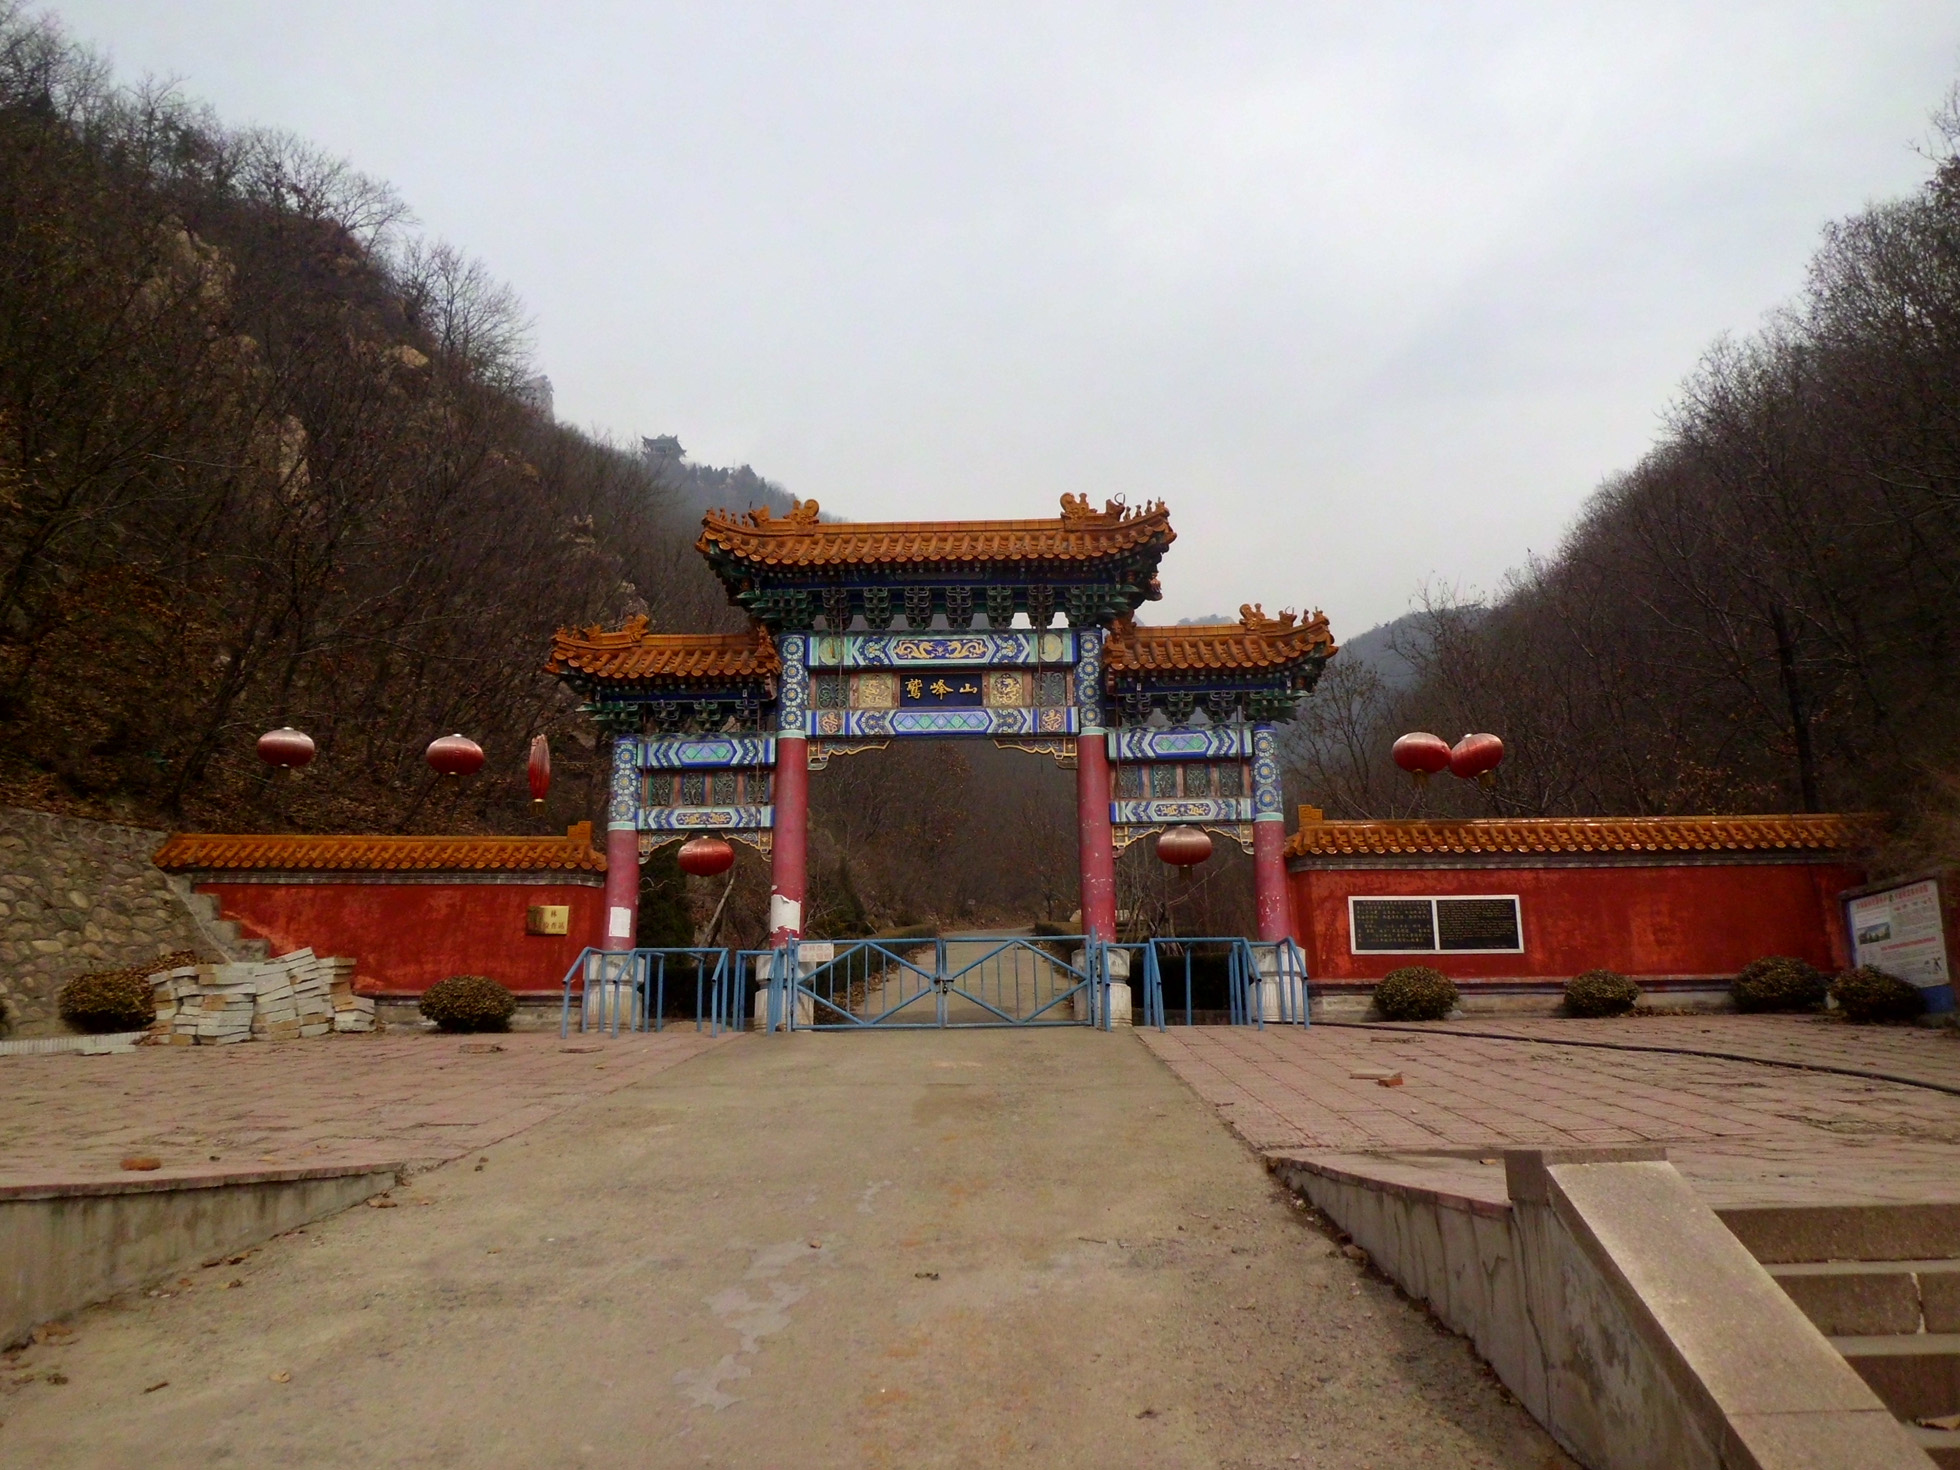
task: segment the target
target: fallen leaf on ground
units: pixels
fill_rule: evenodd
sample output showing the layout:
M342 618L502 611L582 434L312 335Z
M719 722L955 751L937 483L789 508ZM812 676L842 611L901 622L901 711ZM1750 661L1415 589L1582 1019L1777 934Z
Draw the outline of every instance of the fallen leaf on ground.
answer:
M370 1198L365 1202L368 1207L380 1209L397 1207L398 1201L385 1197Z
M1935 1430L1960 1431L1960 1413L1922 1417L1915 1421L1919 1426Z
M162 1380L145 1388L142 1392L146 1394L152 1393L169 1386L169 1380Z
M121 1159L120 1168L127 1171L150 1171L160 1169L162 1160L152 1156L131 1156Z
M57 1371L48 1373L45 1381L54 1385L63 1385L69 1382L68 1376Z
M919 1271L914 1273L915 1279L930 1280L936 1281L940 1279L940 1273L937 1271Z
M279 1371L268 1376L271 1382L283 1384L290 1382L292 1376L289 1371Z

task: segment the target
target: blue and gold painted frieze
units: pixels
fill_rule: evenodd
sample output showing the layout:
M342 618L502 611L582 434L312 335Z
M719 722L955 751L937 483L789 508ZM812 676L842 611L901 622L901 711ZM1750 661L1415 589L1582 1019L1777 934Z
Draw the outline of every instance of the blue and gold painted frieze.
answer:
M636 812L638 829L645 831L696 831L765 830L773 828L773 805L744 805L734 806L672 807L641 808Z
M897 736L1005 735L1067 735L1077 733L1073 708L955 707L914 707L910 708L822 710L810 712L814 736L825 739L887 738Z
M968 668L993 666L1074 664L1077 656L1077 633L1071 629L988 632L943 632L921 633L860 632L808 635L807 663L813 668L889 668L916 665L938 665Z
M1241 759L1254 753L1251 727L1234 723L1200 727L1153 728L1146 726L1129 726L1110 732L1107 738L1110 759L1120 762L1156 762L1176 760L1212 760Z
M754 735L647 736L636 741L635 763L640 769L657 770L713 769L772 766L776 758L774 737Z
M1234 823L1252 820L1253 801L1246 798L1178 798L1167 799L1115 801L1111 803L1111 821L1120 825L1149 825L1199 823Z

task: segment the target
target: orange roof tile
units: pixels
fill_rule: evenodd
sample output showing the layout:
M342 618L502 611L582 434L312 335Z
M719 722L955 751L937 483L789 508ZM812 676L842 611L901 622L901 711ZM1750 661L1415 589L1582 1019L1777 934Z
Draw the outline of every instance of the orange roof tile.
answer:
M586 822L571 826L562 836L440 836L171 834L153 857L156 866L167 871L426 871L519 872L542 871L603 872L607 866L605 855L592 846L592 823Z
M647 632L648 618L640 615L615 632L596 627L557 630L546 671L555 674L580 674L597 679L620 681L651 680L700 681L769 680L780 671L780 662L768 631L758 624L746 632L731 634L680 634Z
M1287 844L1287 855L1329 857L1476 854L1579 854L1705 852L1832 852L1853 850L1873 835L1881 819L1867 814L1803 814L1676 817L1520 818L1456 820L1321 820L1312 808L1302 808L1300 828Z
M815 501L799 501L789 516L778 518L762 507L743 515L718 510L706 513L697 548L705 554L719 551L745 562L783 569L875 564L1095 561L1155 544L1160 551L1176 538L1162 502L1129 509L1112 500L1100 513L1089 508L1086 495L1063 496L1063 515L1053 519L878 523L822 522Z
M1304 619L1289 611L1268 619L1259 606L1242 606L1239 624L1140 626L1127 619L1117 619L1105 644L1105 666L1110 673L1179 673L1210 669L1259 670L1285 666L1310 657L1327 658L1338 652L1325 617L1319 611Z

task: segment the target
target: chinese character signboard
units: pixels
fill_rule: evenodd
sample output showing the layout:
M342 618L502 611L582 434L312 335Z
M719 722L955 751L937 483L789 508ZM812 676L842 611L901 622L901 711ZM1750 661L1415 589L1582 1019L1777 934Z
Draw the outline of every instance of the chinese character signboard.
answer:
M1846 898L1845 908L1854 965L1868 965L1917 985L1925 995L1929 1012L1953 1010L1954 1001L1940 878L1927 878Z
M986 675L983 671L955 670L904 673L900 682L900 708L978 708L984 704L983 692Z

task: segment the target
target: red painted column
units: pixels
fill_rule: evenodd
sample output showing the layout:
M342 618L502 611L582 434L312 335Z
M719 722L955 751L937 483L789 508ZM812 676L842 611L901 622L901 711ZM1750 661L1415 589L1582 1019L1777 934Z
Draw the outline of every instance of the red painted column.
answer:
M632 736L616 736L613 743L613 766L609 791L605 896L599 945L606 950L631 950L635 945L640 878L637 823L640 790L639 741Z
M770 944L773 949L802 936L806 890L808 807L808 637L804 634L783 634L776 640L781 664L777 695L778 709L772 859L772 888L769 921Z
M1285 867L1284 848L1286 838L1275 732L1270 724L1253 725L1253 813L1256 914L1260 940L1268 942L1297 937Z
M1082 925L1085 935L1107 942L1117 940L1115 859L1111 823L1111 784L1106 732L1102 723L1102 630L1098 628L1078 629L1079 648L1076 669L1078 831Z
M803 929L803 906L806 894L806 860L808 817L808 762L806 738L778 736L775 774L772 861L772 888L769 919L771 948L800 937Z

